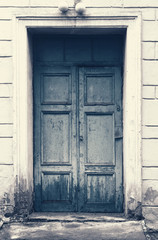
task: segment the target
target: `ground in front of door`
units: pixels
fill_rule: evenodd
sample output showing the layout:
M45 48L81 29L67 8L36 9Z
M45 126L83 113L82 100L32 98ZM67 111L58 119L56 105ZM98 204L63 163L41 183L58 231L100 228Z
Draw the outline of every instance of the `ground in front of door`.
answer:
M2 225L4 226L0 231L0 240L10 240L14 239L19 240L78 240L118 240L116 239L125 240L142 240L149 239L153 240L158 238L151 238L147 233L143 231L143 221L128 220L122 217L117 217L103 216L103 215L93 217L92 215L88 216L88 213L85 217L82 213L82 215L77 215L73 214L66 217L63 215L57 216L51 215L46 218L43 214L41 218L40 216L34 216L30 218L27 222L21 222L23 223L16 222Z

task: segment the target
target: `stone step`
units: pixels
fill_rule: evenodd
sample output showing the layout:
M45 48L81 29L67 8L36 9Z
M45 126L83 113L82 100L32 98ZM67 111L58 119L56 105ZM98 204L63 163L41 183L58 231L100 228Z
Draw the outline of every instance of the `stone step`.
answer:
M112 214L94 213L55 213L41 212L35 213L30 214L28 218L28 221L35 222L39 221L44 222L125 222L129 220L126 218L125 218L124 214Z
M148 239L144 234L142 225L142 221L137 221L115 222L57 222L17 222L8 224L4 224L4 225L0 232L0 239L8 240L13 239L18 240L22 239L29 240L88 240L144 240Z

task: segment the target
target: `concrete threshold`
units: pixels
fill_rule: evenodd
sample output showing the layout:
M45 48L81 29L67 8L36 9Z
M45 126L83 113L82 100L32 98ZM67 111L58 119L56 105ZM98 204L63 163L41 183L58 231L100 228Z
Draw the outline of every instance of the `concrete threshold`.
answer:
M28 218L28 221L35 222L41 221L42 222L124 222L129 221L129 220L125 218L124 214L112 214L94 213L69 213L63 213L37 212L39 213L35 212L31 214L30 214Z

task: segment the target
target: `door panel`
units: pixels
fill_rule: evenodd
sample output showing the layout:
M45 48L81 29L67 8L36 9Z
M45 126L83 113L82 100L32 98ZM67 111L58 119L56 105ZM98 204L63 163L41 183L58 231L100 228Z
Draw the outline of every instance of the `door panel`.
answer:
M71 190L70 186L71 178L69 173L64 173L46 172L42 172L42 200L43 202L50 201L71 201L71 193L70 195Z
M56 162L57 163L69 163L71 158L70 153L71 148L70 150L71 142L70 144L71 138L71 117L70 113L62 113L46 112L42 112L41 123L41 138L42 142L41 155L42 159L41 159L43 164Z
M85 95L86 99L86 105L102 105L113 104L114 102L114 81L113 77L105 74L102 74L98 75L94 74L89 76L87 75L86 74L85 85L86 91Z
M57 73L59 74L44 74L42 75L41 84L41 91L42 99L41 97L42 103L43 104L70 104L71 102L71 75L69 74L63 74Z
M86 122L85 120L86 126L86 161L87 163L98 164L111 164L114 158L114 137L113 139L114 133L113 134L114 128L114 123L113 114L109 114L95 113L88 114L90 113L86 114Z
M114 174L110 174L104 173L106 174L100 173L96 173L98 174L92 173L88 173L86 174L87 190L87 204L109 204L109 202L110 202L114 203L115 201L113 192L115 189L115 176Z
M92 212L122 212L122 151L118 148L122 146L122 135L120 134L122 129L122 111L121 113L122 105L121 94L122 82L119 68L111 67L112 68L100 67L87 67L79 69L79 112L80 134L80 182L79 207L79 211Z
M88 38L84 38L84 40L83 39L77 38L67 38L65 41L65 61L68 62L74 62L78 61L80 62L91 61L91 54L92 56L91 49L91 40ZM83 40L84 41L84 45L83 42Z

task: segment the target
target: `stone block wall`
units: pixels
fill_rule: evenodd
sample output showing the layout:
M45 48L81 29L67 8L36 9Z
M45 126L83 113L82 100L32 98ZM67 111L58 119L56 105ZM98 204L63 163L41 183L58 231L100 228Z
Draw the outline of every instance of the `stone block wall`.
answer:
M1 2L0 4L0 214L8 213L12 213L14 209L14 176L13 153L13 95L12 91L13 87L13 70L12 49L12 21L11 14L9 18L6 10L3 14L3 8L1 8Z
M101 15L111 11L121 11L123 12L128 11L132 12L139 11L142 13L142 192L142 198L143 214L147 221L149 227L153 227L158 226L158 1L156 0L87 0L83 0L87 9L87 15ZM14 152L14 147L13 131L16 131L13 118L13 90L14 86L13 77L14 72L13 63L13 20L15 14L26 15L33 15L37 14L42 15L52 14L56 15L59 14L58 9L58 0L0 0L0 209L2 213L11 212L14 210L14 190L16 179L14 168L13 156ZM74 0L66 0L69 4L71 10L74 6Z

